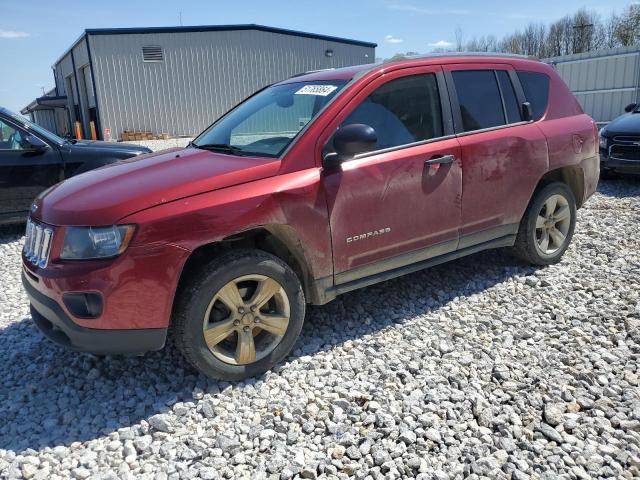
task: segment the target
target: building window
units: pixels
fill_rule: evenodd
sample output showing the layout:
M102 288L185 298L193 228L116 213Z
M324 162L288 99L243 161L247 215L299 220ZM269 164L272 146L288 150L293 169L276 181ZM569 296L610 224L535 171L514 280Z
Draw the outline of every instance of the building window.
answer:
M148 62L162 62L164 59L163 54L163 50L161 46L142 46L143 61Z

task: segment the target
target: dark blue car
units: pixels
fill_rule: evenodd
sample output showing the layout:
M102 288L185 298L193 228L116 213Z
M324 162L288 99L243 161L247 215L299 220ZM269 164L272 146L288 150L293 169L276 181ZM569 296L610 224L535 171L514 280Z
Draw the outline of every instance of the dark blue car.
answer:
M624 108L626 113L614 119L605 127L600 130L599 144L600 148L601 172L604 177L613 172L620 173L631 173L640 174L640 104L633 103Z
M64 139L4 108L0 107L0 224L18 222L25 219L33 199L42 191L71 176L130 157L151 152L149 148L133 145L97 141Z

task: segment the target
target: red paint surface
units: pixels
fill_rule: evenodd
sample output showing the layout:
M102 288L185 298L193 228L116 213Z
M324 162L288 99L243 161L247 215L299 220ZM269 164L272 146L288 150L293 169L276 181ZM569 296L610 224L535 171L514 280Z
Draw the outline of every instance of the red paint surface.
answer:
M194 149L174 150L128 161L80 175L62 183L38 199L35 219L57 226L49 266L43 270L24 264L40 281L33 286L61 303L61 294L70 291L99 291L106 303L103 316L95 320L73 319L82 326L105 329L167 327L176 287L184 263L194 249L255 227L277 225L288 229L299 241L312 278L327 278L350 269L492 227L518 222L540 177L549 169L576 164L583 170L587 197L596 187L598 171L593 122L587 117L552 68L542 63L511 58L443 57L321 72L290 80L348 79L365 69L372 69L347 86L340 96L307 128L281 160L238 157ZM324 172L321 167L321 147L354 106L379 84L403 75L452 68L451 64L465 68L490 68L498 63L506 68L541 71L551 76L549 107L542 121L435 142L346 162L340 172ZM116 223L136 223L137 231L128 250L116 260L65 262L58 259L65 225L110 225ZM423 164L434 155L456 155L455 163L431 169ZM347 243L345 238L389 227L389 232L363 242ZM574 134L582 137L582 148L576 153Z

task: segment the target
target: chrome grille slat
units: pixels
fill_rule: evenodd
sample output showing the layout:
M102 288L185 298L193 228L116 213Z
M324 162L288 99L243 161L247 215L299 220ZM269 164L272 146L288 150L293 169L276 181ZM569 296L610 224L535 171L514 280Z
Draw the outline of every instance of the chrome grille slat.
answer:
M42 268L46 267L48 261L50 249L52 233L52 230L47 228L48 229L44 229L41 252L40 255L40 259L38 265Z
M28 218L25 235L25 242L23 250L25 258L31 263L41 268L46 267L48 263L53 234L53 230L41 224L37 223Z

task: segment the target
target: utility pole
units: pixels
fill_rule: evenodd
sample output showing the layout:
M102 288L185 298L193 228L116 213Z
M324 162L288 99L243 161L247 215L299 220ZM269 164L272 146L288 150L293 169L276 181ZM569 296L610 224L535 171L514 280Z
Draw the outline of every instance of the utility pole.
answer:
M589 50L590 46L588 44L586 50L583 49L583 35L586 28L592 27L595 25L592 23L586 24L583 20L581 24L573 25L574 32L573 41L573 53L581 53ZM578 30L580 37L580 52L577 52L576 43L577 34Z

